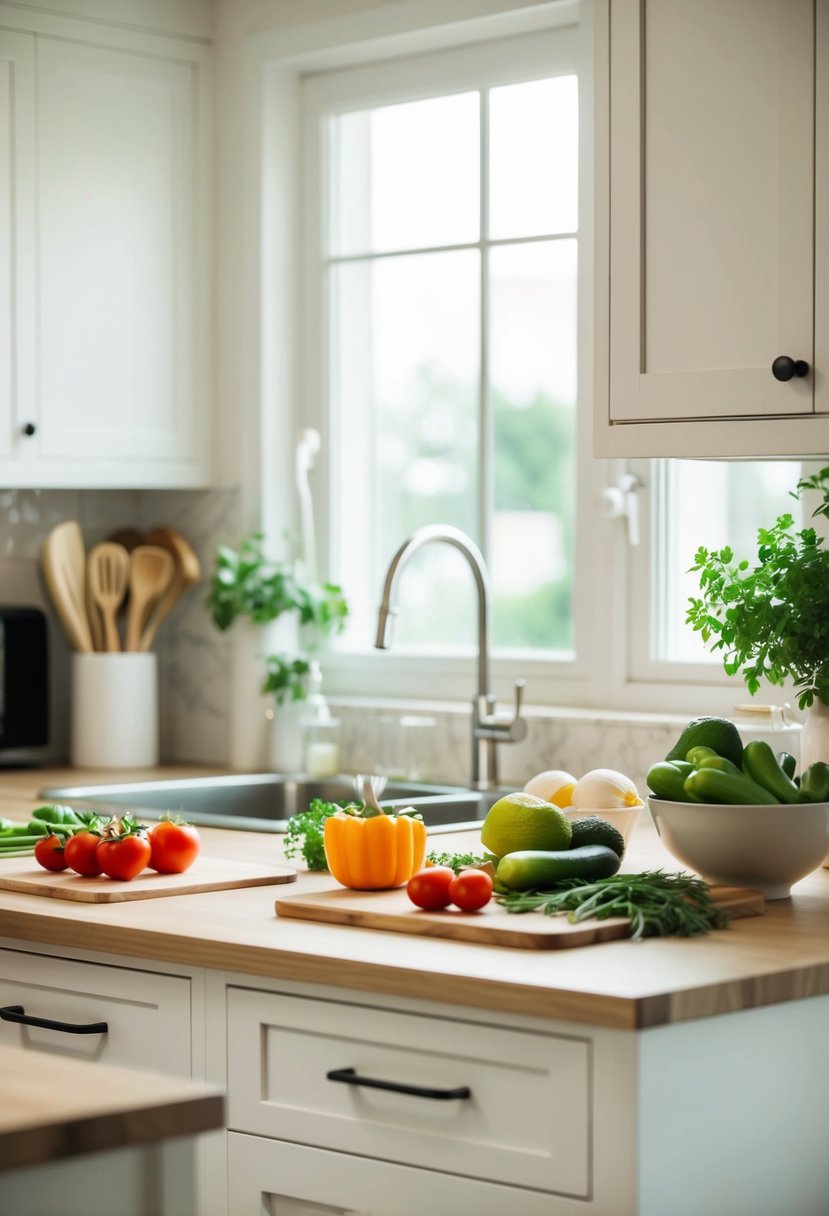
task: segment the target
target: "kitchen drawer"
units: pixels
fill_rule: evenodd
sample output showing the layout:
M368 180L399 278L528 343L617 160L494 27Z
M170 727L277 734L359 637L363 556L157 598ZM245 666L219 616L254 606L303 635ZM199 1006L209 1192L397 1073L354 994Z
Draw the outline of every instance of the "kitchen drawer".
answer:
M0 1043L147 1069L180 1076L191 1075L191 1000L189 979L181 977L0 949L0 1007L22 1006L28 1015L72 1025L106 1023L105 1033L74 1033L68 1030L31 1027L0 1020Z
M230 1216L339 1216L530 1216L569 1216L585 1206L580 1200L554 1199L546 1194L379 1161L368 1162L361 1158L235 1133L228 1134L228 1195ZM615 1209L612 1216L623 1216L621 1209Z
M586 1198L590 1189L590 1042L579 1038L508 1030L450 1019L442 1019L230 987L228 991L228 1127L233 1130L456 1174ZM350 1069L360 1078L428 1090L449 1091L468 1089L467 1097L440 1098L341 1082L327 1077L330 1072Z

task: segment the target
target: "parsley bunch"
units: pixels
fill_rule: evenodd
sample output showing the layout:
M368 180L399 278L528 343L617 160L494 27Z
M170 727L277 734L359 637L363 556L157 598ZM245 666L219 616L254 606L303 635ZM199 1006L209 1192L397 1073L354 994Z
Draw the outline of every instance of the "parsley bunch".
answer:
M699 547L691 571L698 574L701 596L690 598L686 618L712 651L723 651L723 667L729 676L741 673L752 696L764 681L781 686L790 677L798 691L798 706L808 708L816 698L829 704L829 552L813 527L797 529L791 514L782 514L772 527L758 529L757 563L753 567L747 559L737 560L729 546L716 550ZM829 467L812 477L799 481L794 498L811 489L822 493L823 501L812 514L829 517Z

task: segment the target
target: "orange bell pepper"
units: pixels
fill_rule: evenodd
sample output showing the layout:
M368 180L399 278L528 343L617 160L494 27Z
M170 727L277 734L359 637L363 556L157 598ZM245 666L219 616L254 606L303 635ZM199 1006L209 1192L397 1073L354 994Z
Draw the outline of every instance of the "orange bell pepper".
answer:
M406 814L370 812L365 815L355 810L337 812L326 819L324 827L324 845L326 858L330 872L343 885L350 888L367 890L392 888L404 885L424 864L427 832L422 819Z

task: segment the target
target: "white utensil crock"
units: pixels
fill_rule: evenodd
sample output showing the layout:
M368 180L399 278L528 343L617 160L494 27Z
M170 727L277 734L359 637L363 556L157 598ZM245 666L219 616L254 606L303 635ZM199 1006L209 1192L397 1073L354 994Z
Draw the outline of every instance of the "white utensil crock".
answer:
M157 659L153 652L141 653L75 653L72 658L70 761L76 767L110 768L121 767L130 768L151 767L159 763Z

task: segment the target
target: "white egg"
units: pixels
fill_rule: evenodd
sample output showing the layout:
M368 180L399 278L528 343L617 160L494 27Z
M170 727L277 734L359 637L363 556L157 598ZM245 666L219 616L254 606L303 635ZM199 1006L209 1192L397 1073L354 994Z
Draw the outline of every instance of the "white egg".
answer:
M578 809L607 809L642 806L643 802L633 781L622 773L609 769L597 769L589 772L578 780L572 793L572 806Z
M540 798L561 808L570 806L572 794L578 780L571 774L563 770L547 770L536 775L527 782L524 788L524 792Z

